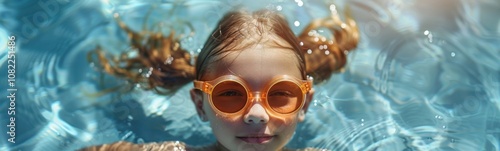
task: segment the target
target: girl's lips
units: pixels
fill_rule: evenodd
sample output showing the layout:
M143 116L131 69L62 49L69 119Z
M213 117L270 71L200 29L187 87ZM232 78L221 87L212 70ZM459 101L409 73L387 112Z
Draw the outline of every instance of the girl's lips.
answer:
M270 140L274 138L274 136L246 136L242 137L236 137L248 143L252 143L261 144L269 142Z

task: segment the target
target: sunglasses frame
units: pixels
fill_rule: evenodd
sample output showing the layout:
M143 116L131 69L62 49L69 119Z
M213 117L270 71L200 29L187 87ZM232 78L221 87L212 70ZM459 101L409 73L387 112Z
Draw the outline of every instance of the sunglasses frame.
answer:
M261 105L267 110L268 114L279 115L290 115L295 113L301 109L304 105L307 98L307 94L312 88L313 82L313 78L308 76L307 80L303 80L287 75L282 75L276 76L265 85L261 91L254 91L250 89L246 81L239 77L234 75L225 75L209 81L205 81L193 80L194 88L200 90L208 95L208 99L211 106L218 114L229 116L241 115L245 111L253 104L255 100L260 101ZM302 102L299 107L292 111L288 113L281 113L277 112L270 106L268 102L267 95L268 91L276 84L283 81L288 81L294 83L301 89L302 93ZM219 84L228 81L232 81L238 83L243 86L248 95L247 96L247 100L244 106L239 110L235 112L231 113L224 112L219 110L214 104L212 98L212 93L214 88ZM257 97L261 99L254 99Z

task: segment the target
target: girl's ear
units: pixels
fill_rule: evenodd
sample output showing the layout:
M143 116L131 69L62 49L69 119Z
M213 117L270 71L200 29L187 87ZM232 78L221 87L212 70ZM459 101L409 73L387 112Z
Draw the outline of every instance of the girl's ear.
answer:
M299 113L298 118L299 122L300 122L304 121L306 112L307 112L310 102L312 101L315 90L313 89L312 89L306 94L306 98L304 106Z
M201 120L206 122L207 121L208 121L207 117L203 108L203 93L200 91L196 89L191 89L190 92L191 100L192 100L194 104L199 117L200 117Z

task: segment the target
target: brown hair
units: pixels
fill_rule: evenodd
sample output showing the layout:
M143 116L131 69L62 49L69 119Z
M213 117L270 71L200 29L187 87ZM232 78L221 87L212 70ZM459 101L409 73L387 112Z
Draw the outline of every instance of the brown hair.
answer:
M345 65L347 61L346 55L357 47L359 39L359 32L355 21L351 19L349 7L346 8L346 23L342 22L337 14L334 11L329 17L312 21L302 32L297 38L302 42L302 51L305 56L305 61L307 62L306 70L307 74L314 77L316 83L322 82L326 80L331 76L332 72L341 71ZM317 33L316 29L320 28L325 28L329 30L333 39L329 39Z
M239 50L256 43L258 43L259 39L245 40L253 34L260 34L256 37L263 37L262 34L268 34L282 39L289 43L299 62L298 66L304 79L309 75L314 76L316 84L329 78L332 73L342 68L346 62L346 52L355 48L358 41L358 31L355 22L347 17L347 24L342 22L335 13L329 18L315 20L309 24L299 36L295 36L284 17L273 11L267 10L263 10L252 13L241 11L233 11L226 14L219 22L215 29L208 38L197 58L195 68L191 63L191 59L195 58L180 46L179 39L175 37L175 32L165 37L161 33L147 34L140 34L133 31L117 18L119 25L128 35L131 40L132 51L137 51L139 55L132 57L123 56L110 59L99 48L88 55L91 61L93 54L97 55L97 61L106 73L127 79L134 83L142 84L145 89L153 89L159 93L168 93L173 92L183 85L195 79L200 79L210 64L224 57L225 52ZM333 39L329 39L313 32L320 27L330 29ZM139 69L147 70L148 74L141 73Z
M260 42L264 35L269 36L276 36L286 41L292 47L290 48L296 55L299 63L298 67L302 73L302 78L306 79L305 64L305 60L300 48L298 40L283 17L278 14L268 10L261 10L251 14L244 11L235 11L227 13L220 21L217 28L212 33L205 44L198 57L196 64L197 75L196 79L200 80L208 66L213 62L223 57L224 52L240 50ZM278 46L282 48L287 46Z

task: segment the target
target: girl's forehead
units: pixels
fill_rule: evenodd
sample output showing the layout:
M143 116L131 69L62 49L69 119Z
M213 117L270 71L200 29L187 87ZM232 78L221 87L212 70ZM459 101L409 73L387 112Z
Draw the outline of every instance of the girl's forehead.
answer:
M277 75L288 75L301 79L301 73L298 60L293 51L287 48L271 47L266 47L263 45L257 44L257 45L241 50L228 52L226 56L216 62L214 61L203 80L211 80L224 75L235 75L244 79L252 87L257 89L261 87Z

